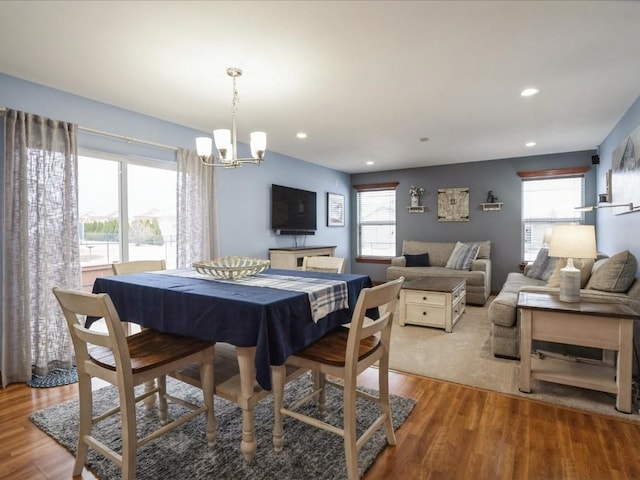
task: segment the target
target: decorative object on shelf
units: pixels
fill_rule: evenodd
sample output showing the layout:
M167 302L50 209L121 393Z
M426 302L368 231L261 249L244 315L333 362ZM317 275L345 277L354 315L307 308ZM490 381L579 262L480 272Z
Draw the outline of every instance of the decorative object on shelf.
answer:
M344 196L340 194L328 192L327 195L327 227L341 227L345 226L345 213Z
M549 253L549 257L556 257L567 258L567 265L560 270L559 300L565 302L576 302L580 301L580 292L581 274L580 270L574 267L573 259L596 259L596 248L595 229L593 225L553 225Z
M236 117L239 98L235 80L243 74L240 68L231 67L227 69L227 73L233 80L233 92L231 114L232 112L232 121L231 130L225 129L218 129L213 131L216 149L218 150L218 159L212 154L212 141L211 137L200 137L196 138L196 146L197 152L203 164L207 166L221 166L227 168L236 168L241 166L246 163L260 165L263 160L266 149L266 132L252 132L250 135L250 145L252 158L238 158L237 150L236 127Z
M486 202L480 204L483 211L494 211L501 210L503 203L498 201L498 197L493 194L493 191L489 190L487 194Z
M469 221L469 188L445 188L443 189L438 189L438 221L447 222L460 222Z
M608 169L605 173L605 194L598 194L598 203L612 203L612 169Z
M410 186L409 192L411 199L411 207L419 207L420 205L420 198L421 196L424 192L424 188L420 187L416 187L412 185L413 186Z
M256 275L264 271L270 264L269 260L247 257L235 257L224 257L212 260L196 262L193 265L197 272L204 275L208 275L217 278L233 280Z

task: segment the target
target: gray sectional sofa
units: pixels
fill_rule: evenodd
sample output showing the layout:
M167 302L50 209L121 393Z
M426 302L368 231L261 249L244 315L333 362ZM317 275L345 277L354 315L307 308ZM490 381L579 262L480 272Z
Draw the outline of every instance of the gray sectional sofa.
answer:
M491 262L490 257L491 245L490 241L472 242L465 242L465 245L478 244L477 257L471 261L468 269L447 268L447 265L458 242L434 242L412 241L407 240L403 242L402 256L393 258L387 272L387 280L394 280L404 275L406 281L414 280L426 277L449 277L466 279L466 300L467 304L484 305L490 295L491 279ZM428 253L428 266L407 266L407 260L416 257L420 257Z
M492 350L495 356L519 359L520 355L519 351L520 335L519 313L516 307L519 292L539 292L558 293L559 289L553 281L559 271L559 265L554 269L553 278L536 278L530 274L531 264L522 273L518 272L509 273L505 283L499 293L489 306L488 314L491 325ZM629 251L623 251L609 258L605 255L600 255L599 259L583 266L583 287L580 292L581 298L604 302L620 302L640 312L640 278L635 278L638 264L634 256ZM634 342L637 346L640 342L640 322L635 322L634 333Z

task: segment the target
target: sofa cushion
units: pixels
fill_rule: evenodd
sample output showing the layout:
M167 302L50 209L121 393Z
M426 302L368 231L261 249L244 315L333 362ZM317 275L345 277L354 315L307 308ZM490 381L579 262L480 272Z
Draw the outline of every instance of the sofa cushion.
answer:
M548 281L555 269L557 258L548 256L548 248L544 247L539 250L539 251L534 263L526 270L525 274L527 277L541 280Z
M590 278L592 269L594 263L594 259L579 259L573 259L574 267L580 270L580 288L585 288ZM548 287L555 287L559 288L560 284L560 270L567 266L567 258L561 258L556 263L555 269L549 278L547 284Z
M470 270L473 262L477 257L480 245L476 243L472 244L457 242L448 260L445 268L448 268L458 270Z
M406 261L405 267L426 267L430 266L429 261L429 256L428 252L423 254L418 254L414 255L410 254L404 254Z
M539 286L544 285L544 281L527 277L521 273L517 272L511 272L508 275L505 283L499 293L489 306L488 313L490 321L495 324L510 328L514 326L517 318L516 309L518 294L521 288L529 286Z
M588 283L586 288L596 290L611 292L626 292L630 287L634 280L638 265L635 256L626 250L607 259L599 260L598 265L594 265L593 273Z
M491 243L492 242L488 240L486 241L476 242L472 242L480 245L480 246L477 257L477 259L490 259Z

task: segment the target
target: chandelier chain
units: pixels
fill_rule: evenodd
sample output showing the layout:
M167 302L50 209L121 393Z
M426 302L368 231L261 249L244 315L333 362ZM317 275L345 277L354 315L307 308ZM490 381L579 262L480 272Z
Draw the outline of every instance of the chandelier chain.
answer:
M238 91L236 85L236 77L233 77L233 91L232 106L231 111L233 115L237 114L238 109L239 97Z

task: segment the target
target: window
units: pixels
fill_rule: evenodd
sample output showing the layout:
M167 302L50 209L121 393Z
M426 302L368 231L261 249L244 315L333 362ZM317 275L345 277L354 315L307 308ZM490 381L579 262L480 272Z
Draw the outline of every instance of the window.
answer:
M584 194L584 177L581 175L564 177L523 179L522 186L522 244L524 261L534 261L541 246L542 248L545 229L549 228L558 223L567 224L571 223L578 224L582 222L582 214L574 208L583 204Z
M78 178L79 188L79 227L81 264L84 270L111 264L116 261L152 259L165 259L168 268L176 268L176 191L177 179L175 165L167 162L132 159L124 156L92 152L88 154L80 154Z
M390 184L363 185L353 186L357 191L357 228L358 248L357 253L358 257L394 257L396 253L396 189L397 183Z

